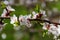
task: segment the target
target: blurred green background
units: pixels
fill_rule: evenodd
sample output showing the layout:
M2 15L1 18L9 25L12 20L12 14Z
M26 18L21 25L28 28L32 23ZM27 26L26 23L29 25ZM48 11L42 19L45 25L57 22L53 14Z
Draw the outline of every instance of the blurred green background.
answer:
M32 33L34 32L29 32L27 28L27 32L20 31L16 31L13 29L13 25L10 24L10 20L8 19L3 20L7 23L8 23L5 27L0 34L0 40L16 40L16 38L19 37L22 39L17 39L18 40L53 40L53 35L48 35L46 34L43 38L43 35L45 31L43 29L43 32L41 32L42 28L42 25L38 24L39 23L35 24L35 25L34 29L38 31L36 32ZM12 13L11 12L11 16L14 14L16 14L17 17L19 17L19 15L23 15L30 14L34 9L36 12L38 7L38 11L41 5L39 3L37 9L36 7L37 3L34 8L30 8L29 10L26 6L12 6L16 11ZM50 3L48 4L49 6L47 7L51 9L55 7L60 11L60 0L59 1L55 3L55 2ZM6 39L2 39L1 35L3 34L1 33L5 33L7 35ZM0 14L2 14L3 10L0 6ZM15 38L14 36L17 32L17 36ZM20 36L20 34L21 34L21 35Z

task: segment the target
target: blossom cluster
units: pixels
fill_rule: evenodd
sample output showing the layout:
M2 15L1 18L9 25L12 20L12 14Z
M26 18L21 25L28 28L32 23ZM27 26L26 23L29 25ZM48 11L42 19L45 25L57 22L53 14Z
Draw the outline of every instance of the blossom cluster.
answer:
M18 19L17 16L15 14L11 17L9 18L11 19L10 23L14 25L14 27L19 26L25 26L29 28L33 26L31 25L33 25L29 19L41 19L41 17L46 17L46 15L44 10L40 10L40 13L36 13L35 11L32 11L32 14L24 15L20 15ZM20 24L18 24L19 21Z
M60 25L53 24L45 23L43 25L43 29L46 30L48 30L48 34L53 34L54 35L54 39L58 39L56 38L59 37L60 33Z

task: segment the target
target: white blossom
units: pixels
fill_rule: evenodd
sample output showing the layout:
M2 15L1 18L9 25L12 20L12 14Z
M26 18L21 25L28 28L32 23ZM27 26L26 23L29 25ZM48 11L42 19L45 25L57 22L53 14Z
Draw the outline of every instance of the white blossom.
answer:
M53 39L57 40L55 39L57 39L57 35L56 37L55 35Z
M14 9L10 6L8 4L7 9L10 11L15 11L15 9Z
M35 15L36 13L37 12L33 11L32 14Z
M34 10L32 13L33 17L31 18L36 19L36 12Z
M30 19L31 19L32 15L30 14L26 17Z
M12 28L15 30L19 30L20 28L20 26L18 24L18 17L17 19L16 15L12 15L14 16L9 19L11 19L10 23L13 24L14 27Z
M27 15L23 16L22 15L19 17L20 25L24 25L28 27L31 27L31 24L29 20L27 20L31 18L31 15Z
M46 15L46 11L40 9L41 15L42 13L44 17L48 16Z
M58 30L58 35L60 35L60 25L58 25L57 32Z
M60 40L59 38L58 40Z
M5 0L5 1L2 2L6 5L9 5L9 2Z
M32 18L35 19L36 19L38 14L35 14L35 16L34 14Z
M12 11L15 11L15 9L12 8L11 6L8 5L8 6L6 6L6 9L3 10L3 13L1 14L1 17L6 17L6 14L11 11L12 12ZM7 12L7 10L9 11ZM6 10L6 9L8 9Z
M50 24L50 27L48 31L52 33L52 34L57 36L58 31L57 33L57 28L54 24Z
M54 39L58 39L57 38L60 34L60 26L59 24L57 28L54 24L50 24L50 25L49 29L47 29L46 23L43 24L43 28L44 30L48 30L48 32L48 34L52 34L51 33L54 35ZM48 25L48 24L47 23L47 25Z
M14 16L10 18L12 20L9 22L15 26L17 26L19 25L15 23L18 23L18 19L17 19L16 15L12 15Z
M6 9L4 9L2 15L1 13L1 17L6 17L6 13L7 13Z
M23 15L20 15L19 17L20 25L25 25L25 19Z
M55 39L60 35L60 26L59 24L57 28L54 24L50 24L50 28L48 30L49 35L51 32L54 36L54 40Z
M43 23L43 29L46 30L47 30L46 23Z
M1 35L2 39L6 39L7 35L4 33Z
M39 13L36 13L34 10L32 13L33 16L32 19L36 19L37 17L38 15L39 17Z
M43 27L41 27L45 30L49 30L50 27L47 25L51 25L48 23L43 23ZM48 29L48 27L49 27L49 28Z
M47 20L49 20L46 14L46 11L45 10L41 10L40 8L40 11L42 15L42 19Z

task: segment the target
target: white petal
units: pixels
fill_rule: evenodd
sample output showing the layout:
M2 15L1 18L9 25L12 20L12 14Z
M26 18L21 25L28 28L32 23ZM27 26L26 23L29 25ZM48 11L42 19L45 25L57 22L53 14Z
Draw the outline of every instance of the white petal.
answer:
M9 9L9 11L15 11L15 9Z
M16 15L12 15L14 16L9 19L11 19L10 23L13 24L18 21Z

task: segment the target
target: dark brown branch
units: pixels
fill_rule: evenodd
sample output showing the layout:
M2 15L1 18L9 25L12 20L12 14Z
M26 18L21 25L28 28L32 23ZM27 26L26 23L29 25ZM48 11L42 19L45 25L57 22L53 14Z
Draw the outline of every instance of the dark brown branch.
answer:
M46 20L38 19L27 19L30 21L38 21L43 22L47 22L51 24L55 24L60 25L60 23L57 23ZM10 17L0 17L0 19L10 19Z
M0 17L0 19L10 19L10 17Z
M57 23L46 20L38 19L27 19L30 21L38 21L43 22L47 22L51 24L55 24L60 25L60 23Z

